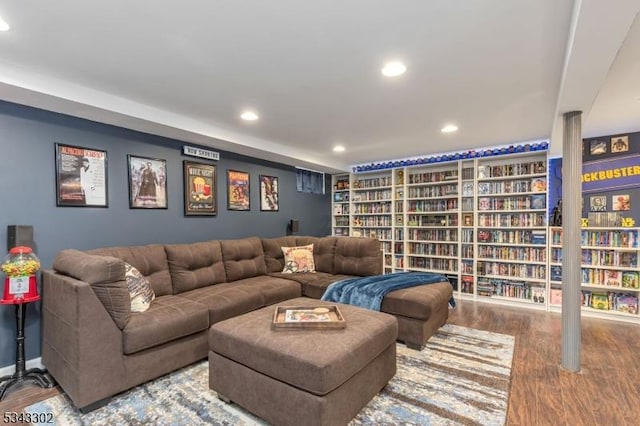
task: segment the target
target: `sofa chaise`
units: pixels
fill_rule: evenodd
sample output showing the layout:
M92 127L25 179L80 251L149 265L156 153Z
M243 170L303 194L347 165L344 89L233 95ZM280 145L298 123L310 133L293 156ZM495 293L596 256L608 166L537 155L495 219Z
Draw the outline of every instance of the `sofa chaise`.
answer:
M42 362L76 406L83 411L89 411L106 403L111 396L207 357L209 327L217 322L298 297L320 298L328 285L340 279L380 274L382 270L382 251L377 239L344 237L290 237L264 239L255 237L232 240L214 240L194 243L102 248L88 251L64 250L57 255L51 269L43 270L43 307ZM448 318L448 302L452 294L451 284L445 282L395 291L385 296L381 310L395 316L398 321L398 339L418 349ZM131 312L131 299L125 275L126 263L135 267L151 284L156 297L145 312ZM316 272L283 273L285 262L282 247L295 247L313 244L313 256Z

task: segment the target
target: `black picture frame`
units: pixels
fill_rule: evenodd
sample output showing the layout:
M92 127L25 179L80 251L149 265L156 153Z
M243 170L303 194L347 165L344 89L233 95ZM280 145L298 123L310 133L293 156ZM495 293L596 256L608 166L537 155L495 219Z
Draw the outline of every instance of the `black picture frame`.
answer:
M217 207L216 166L214 165L184 160L183 163L184 188L184 216L217 216Z
M59 143L55 143L56 205L60 207L108 207L108 172L107 151Z
M129 154L127 157L128 163L129 208L133 209L168 209L167 192L167 165L166 160L155 158L139 156Z
M260 193L260 210L263 211L275 212L279 211L279 195L278 176L259 175Z
M227 170L227 209L237 211L250 211L250 173L236 170Z

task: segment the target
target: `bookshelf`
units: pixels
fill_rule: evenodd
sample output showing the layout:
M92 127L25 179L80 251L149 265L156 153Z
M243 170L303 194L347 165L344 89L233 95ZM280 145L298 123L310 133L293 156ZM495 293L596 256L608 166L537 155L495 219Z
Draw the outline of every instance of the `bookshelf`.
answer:
M473 161L466 161L461 163L461 209L460 232L460 278L459 291L462 296L472 296L476 293L476 288L475 284L476 280L474 271L476 270L476 248L474 239L476 218L475 207L476 203L475 190L476 186L475 177L475 169Z
M476 169L477 215L476 262L477 284L476 294L480 297L486 297L513 302L534 304L539 307L546 308L547 298L547 207L546 199L547 181L547 167L546 156L525 156L517 160L495 159L479 162Z
M338 236L350 236L350 231L350 174L341 174L332 176L332 234Z
M550 183L557 184L558 168L553 158L550 162L545 151L525 149L490 155L440 156L418 161L395 162L391 168L381 169L355 168L355 173L336 176L351 184L345 194L333 195L349 206L340 215L334 214L333 235L377 236L382 242L384 249L384 272L424 271L444 274L453 283L455 296L476 301L535 309L559 311L562 303L562 227L549 227L550 206L548 190ZM582 312L598 317L640 323L638 300L640 293L640 228L634 228L633 218L619 206L603 212L584 211L582 238ZM334 186L336 192L345 191L345 183L340 190ZM612 208L620 197L611 200ZM377 207L370 211L369 203Z
M444 274L454 284L456 296L500 303L522 303L545 307L548 299L547 289L546 164L546 152L526 152L497 157L464 159L334 176L334 196L333 235L376 236L383 243L384 273L404 271L424 271Z
M460 202L459 187L459 174L458 165L454 163L442 167L408 168L406 176L404 207L406 214L405 231L405 269L411 271L423 271L440 273L446 275L453 275L457 280L459 261L459 206Z
M405 225L406 220L405 213L405 168L394 170L393 181L394 188L393 215L393 234L392 249L385 259L385 270L387 273L399 271L403 271L405 267L404 259L405 247Z
M640 319L638 315L638 298L640 291L638 252L639 248L638 241L640 228L600 227L586 227L581 230L581 267L582 309L585 313L599 316L608 315L616 316L620 319ZM561 308L562 297L562 228L552 227L550 231L550 308Z
M393 196L392 173L389 169L386 172L352 175L350 197L351 201L350 212L351 236L358 237L367 237L378 238L381 242L385 263L392 254L393 234ZM389 272L389 268L385 268L385 272Z

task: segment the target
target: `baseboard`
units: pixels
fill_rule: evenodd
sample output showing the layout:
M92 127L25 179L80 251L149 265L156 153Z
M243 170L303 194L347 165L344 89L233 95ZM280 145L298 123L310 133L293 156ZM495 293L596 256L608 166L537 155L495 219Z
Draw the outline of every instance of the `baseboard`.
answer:
M41 362L41 357L40 357L25 361L25 369L38 368L44 368ZM1 368L0 369L0 377L9 376L13 375L15 372L15 365L11 365Z

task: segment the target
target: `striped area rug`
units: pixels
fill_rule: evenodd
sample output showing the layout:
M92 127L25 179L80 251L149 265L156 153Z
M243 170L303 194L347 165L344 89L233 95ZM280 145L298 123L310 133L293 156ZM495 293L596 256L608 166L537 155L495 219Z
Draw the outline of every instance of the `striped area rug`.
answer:
M422 351L414 351L398 343L397 373L383 390L351 421L350 425L505 425L514 343L514 337L447 324L434 335ZM55 425L195 425L199 424L230 425L266 425L262 421L234 404L224 404L208 387L208 361L202 361L114 397L108 405L87 414L79 413L62 394L26 408L27 413L52 413Z

